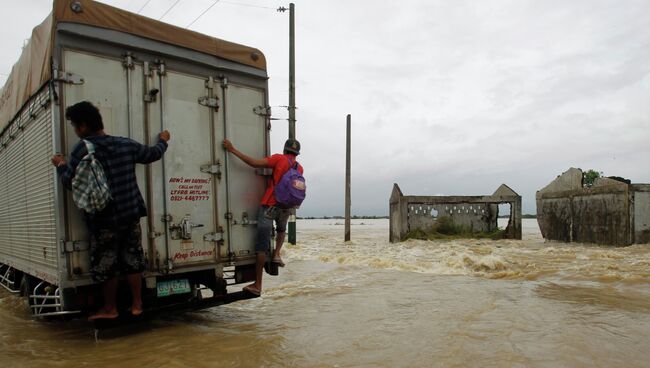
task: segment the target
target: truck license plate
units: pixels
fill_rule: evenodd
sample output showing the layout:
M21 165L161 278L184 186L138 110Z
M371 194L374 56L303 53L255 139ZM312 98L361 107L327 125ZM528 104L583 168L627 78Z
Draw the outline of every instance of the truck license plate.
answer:
M179 294L188 293L192 290L187 279L180 279L178 280L162 281L157 283L157 296L162 297Z

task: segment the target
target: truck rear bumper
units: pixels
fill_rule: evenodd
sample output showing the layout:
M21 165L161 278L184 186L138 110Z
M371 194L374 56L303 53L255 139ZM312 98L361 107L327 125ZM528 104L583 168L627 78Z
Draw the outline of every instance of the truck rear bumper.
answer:
M139 316L134 316L128 313L123 313L118 317L114 319L105 319L92 321L96 330L104 330L144 322L162 315L170 315L201 310L232 303L242 300L255 298L258 297L248 292L240 291L231 293L221 296L217 296L205 299L188 302L187 301L175 304L167 304L162 306L150 308L145 308L144 313Z

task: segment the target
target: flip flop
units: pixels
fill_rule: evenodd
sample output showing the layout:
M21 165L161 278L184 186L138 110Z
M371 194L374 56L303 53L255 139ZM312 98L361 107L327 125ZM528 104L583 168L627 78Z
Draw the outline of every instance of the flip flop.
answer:
M275 258L271 261L274 263L278 264L279 267L285 267L285 264L281 258Z
M252 285L245 286L242 290L249 293L259 297L261 294L261 292L253 287Z

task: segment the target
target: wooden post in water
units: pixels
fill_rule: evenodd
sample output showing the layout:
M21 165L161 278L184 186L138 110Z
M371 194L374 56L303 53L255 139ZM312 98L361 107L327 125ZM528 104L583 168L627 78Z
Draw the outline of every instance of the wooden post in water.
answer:
M349 113L347 116L346 141L346 167L345 190L345 232L344 241L350 241L350 220L351 212L350 214L351 204L351 116Z

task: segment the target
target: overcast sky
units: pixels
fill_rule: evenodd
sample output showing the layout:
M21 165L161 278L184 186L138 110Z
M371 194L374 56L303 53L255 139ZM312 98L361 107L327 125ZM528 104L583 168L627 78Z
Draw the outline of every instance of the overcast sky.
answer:
M405 194L432 195L489 195L503 182L523 196L523 213L535 213L535 192L570 167L592 169L650 184L650 1L616 0L543 1L507 0L462 1L412 0L392 1L296 0L298 138L304 146L300 161L304 165L309 197L298 214L307 216L343 214L345 159L345 116L350 112L353 120L352 180L353 214L386 215L393 182L399 184ZM267 57L270 80L270 101L276 117L285 118L288 89L288 15L273 10L288 3L271 0L221 0L189 28L206 34L261 49ZM50 12L51 0L2 1L0 51L0 84L3 84L31 31ZM214 0L180 0L162 20L184 28L212 4ZM104 0L108 4L158 19L178 0ZM276 121L272 130L273 150L280 150L287 135L287 122Z

